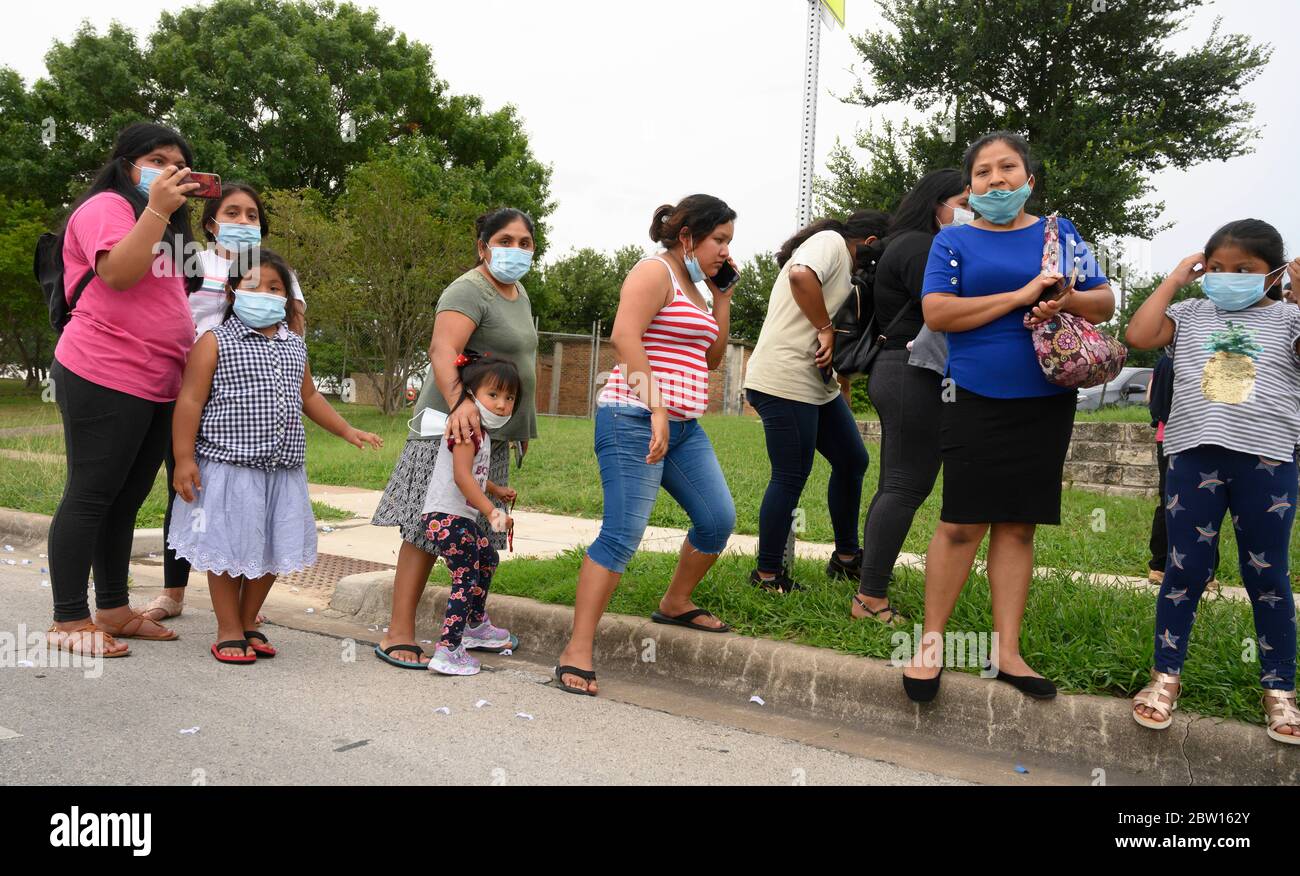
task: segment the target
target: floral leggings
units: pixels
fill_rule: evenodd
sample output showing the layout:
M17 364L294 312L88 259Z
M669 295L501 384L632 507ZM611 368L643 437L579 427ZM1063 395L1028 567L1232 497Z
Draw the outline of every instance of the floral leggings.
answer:
M421 519L428 540L436 544L451 573L452 583L439 645L454 651L460 645L464 628L467 622L473 627L482 623L486 617L485 604L492 577L499 563L499 555L491 545L488 537L479 530L475 522L466 518L450 515L428 514Z

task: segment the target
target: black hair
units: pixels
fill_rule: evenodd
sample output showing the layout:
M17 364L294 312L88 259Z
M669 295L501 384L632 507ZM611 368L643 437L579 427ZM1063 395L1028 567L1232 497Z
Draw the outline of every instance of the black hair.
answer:
M1287 263L1283 238L1274 226L1261 220L1250 218L1228 223L1215 231L1203 250L1207 261L1219 247L1233 245L1266 262L1270 272L1284 267ZM1268 291L1268 297L1278 301L1281 297L1282 285L1286 278L1283 274Z
M529 234L535 236L534 220L526 213L514 208L500 208L481 215L475 222L476 240L486 247L493 236L503 228L515 221L522 221L528 230ZM484 260L480 257L477 264L482 264Z
M231 298L227 305L222 321L229 319L233 313L233 295L245 276L255 267L260 270L270 267L279 275L285 291L287 321L294 296L292 292L293 271L283 257L268 248L257 247L240 252L232 261L226 284L226 289Z
M464 356L469 362L459 367L461 383L466 397L472 399L479 388L484 384L490 382L513 394L518 398L522 389L522 381L517 367L512 361L497 356L491 353L479 354L466 350Z
M1006 130L1000 130L986 134L969 145L964 154L963 161L963 173L964 183L970 185L973 168L980 152L989 145L996 142L1003 142L1012 148L1021 158L1028 175L1036 175L1037 162L1031 153L1028 141L1022 135Z
M206 238L210 241L215 241L215 235L210 232L207 227L209 223L217 219L216 213L232 194L241 193L248 195L253 201L258 211L261 234L264 239L270 234L269 220L259 193L250 185L240 182L223 183L220 199L212 199L207 201L201 216L200 224Z
M933 234L939 231L935 211L939 205L963 193L966 187L961 171L953 168L946 168L927 172L903 198L893 215L888 234L893 235L907 231L917 231Z
M817 220L800 230L783 244L775 256L777 266L782 269L798 248L812 236L828 230L837 232L846 239L866 239L870 237L884 237L890 225L890 215L880 210L868 209L857 211L844 220L832 218Z
M129 164L163 146L174 146L180 151L187 167L192 167L193 153L189 144L181 134L173 129L159 124L141 122L129 125L118 132L110 159L97 173L89 188L74 203L68 214L68 218L89 199L102 192L116 192L130 203L138 221L148 204L148 197L140 192L132 181ZM171 214L168 221L170 242L180 241L180 251L172 253L174 262L184 273L187 291L192 292L202 285L203 277L201 267L196 260L187 257L193 248L189 206L187 201ZM60 252L67 229L67 218L60 231Z
M708 237L718 226L735 220L738 214L724 201L708 194L694 194L682 199L677 205L667 204L661 205L654 212L649 233L651 240L669 250L678 245L680 234L683 229L689 229L691 236L697 241Z

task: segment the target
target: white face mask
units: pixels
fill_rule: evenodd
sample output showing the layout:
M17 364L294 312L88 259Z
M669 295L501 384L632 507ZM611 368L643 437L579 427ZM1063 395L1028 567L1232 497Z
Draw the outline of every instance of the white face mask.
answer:
M950 227L959 226L971 223L975 220L975 213L969 209L956 206L949 205L945 203L945 206L949 206L953 213L953 221L942 226L943 227Z
M488 410L476 397L475 404L480 414L480 419L483 427L490 431L498 430L504 427L511 419L511 415L502 416Z
M445 433L448 420L448 415L431 408L426 408L421 414L410 420L408 424L411 430L425 438L438 437Z

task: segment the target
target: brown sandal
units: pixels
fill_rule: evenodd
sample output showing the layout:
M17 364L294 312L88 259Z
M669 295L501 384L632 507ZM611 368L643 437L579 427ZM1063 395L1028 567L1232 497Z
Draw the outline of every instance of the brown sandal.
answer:
M97 627L93 622L88 621L83 625L73 630L62 630L53 624L47 632L47 643L50 647L73 654L88 657L116 658L130 656L130 647L123 651L110 652L106 649L116 643L114 636ZM69 646L75 636L79 636L84 634L90 634L94 643L99 649L97 653L93 647L90 653ZM57 634L67 637L60 642L55 642L48 639L48 634Z
M861 594L854 594L853 600L857 606L867 613L869 618L887 626L894 626L898 621L903 619L901 614L889 603L877 610L871 609L862 599ZM884 620L878 616L886 611L890 613L888 620ZM851 613L851 618L855 620L864 620L868 618L859 618Z
M117 638L128 639L132 638L148 641L170 641L178 639L179 635L175 630L171 630L164 627L164 635L148 635L140 633L141 628L146 624L162 625L136 612L132 617L119 627L115 629L103 624L99 625L103 631Z

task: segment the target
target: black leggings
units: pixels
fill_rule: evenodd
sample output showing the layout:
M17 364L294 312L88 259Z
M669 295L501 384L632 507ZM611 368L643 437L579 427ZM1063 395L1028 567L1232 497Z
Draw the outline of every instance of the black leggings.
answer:
M855 554L858 549L858 526L862 484L869 463L868 454L850 408L841 395L822 405L788 400L750 389L746 397L762 419L771 467L771 477L760 509L757 569L764 572L780 572L787 539L795 510L813 466L815 452L821 453L831 465L827 501L835 538L836 551L841 554Z
M178 557L174 549L169 546L169 537L172 521L172 513L176 496L174 485L175 461L172 442L168 439L166 448L165 461L168 495L163 524L164 552L164 588L182 588L187 585L191 570L191 563L182 557Z
M170 438L174 402L157 403L112 390L86 380L67 370L55 359L51 369L57 402L62 413L67 461L67 482L49 531L48 549L55 622L70 622L90 618L87 589L89 574L93 566L97 607L102 611L129 605L127 581L137 512L152 488Z
M882 433L878 489L868 509L863 536L864 555L859 593L879 599L887 596L890 577L917 510L931 493L941 464L939 436L941 410L941 377L935 372L908 364L909 351L905 350L884 350L873 364L868 384L868 395L880 418Z

